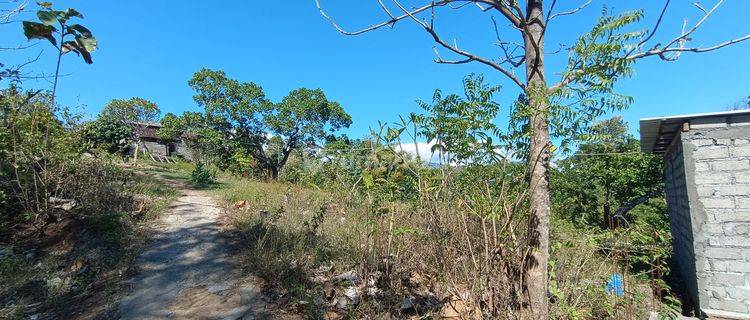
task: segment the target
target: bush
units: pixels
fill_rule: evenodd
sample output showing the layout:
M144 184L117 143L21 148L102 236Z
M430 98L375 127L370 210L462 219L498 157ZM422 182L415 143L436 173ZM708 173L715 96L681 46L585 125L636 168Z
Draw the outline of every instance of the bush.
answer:
M209 169L202 163L198 162L195 167L191 174L190 178L190 182L194 184L195 186L200 187L206 187L216 183L216 171Z

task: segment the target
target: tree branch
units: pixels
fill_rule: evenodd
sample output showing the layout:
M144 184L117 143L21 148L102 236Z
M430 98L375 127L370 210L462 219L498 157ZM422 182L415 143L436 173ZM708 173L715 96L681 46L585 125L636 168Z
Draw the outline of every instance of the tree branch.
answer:
M423 26L427 32L431 35L436 43L453 52L467 58L467 59L459 63L464 63L472 61L476 61L485 64L502 73L510 79L522 89L525 89L525 84L512 71L505 68L497 62L478 56L458 48L457 46L452 46L444 41L435 31L433 28L423 23ZM438 56L434 62L441 63L455 64L457 63L443 60Z
M750 34L714 45L709 47L686 47L685 44L691 40L690 36L703 25L706 20L723 4L724 0L719 0L709 11L697 3L693 4L703 13L703 17L694 25L689 30L685 31L686 25L683 25L683 30L679 36L669 41L666 45L662 46L658 44L651 49L646 51L640 51L642 45L652 38L656 31L662 19L670 1L667 0L655 27L637 46L627 53L626 58L633 60L655 55L666 61L674 61L678 59L682 52L691 52L698 53L711 51L750 39ZM638 53L632 53L637 49ZM672 55L666 55L669 53L675 53Z
M637 59L649 56L658 55L665 60L672 61L676 60L679 56L668 57L663 54L671 52L676 52L680 53L685 52L701 53L715 50L750 39L750 34L747 35L708 47L679 47L667 48L653 49L648 51L635 54L627 57L629 59Z
M657 31L662 21L669 4L671 0L666 0L661 12L654 26L654 27L648 35L643 39L633 48L626 54L626 56L630 56L633 52L637 50L640 51L643 45L651 39Z
M663 60L670 61L674 61L678 59L683 52L701 53L712 51L750 39L750 34L749 34L707 47L686 47L685 44L691 40L691 35L702 26L707 19L723 4L724 0L719 0L709 11L697 3L693 3L703 14L700 20L687 30L687 22L684 23L680 35L672 39L665 45L657 44L650 49L645 51L641 50L644 45L654 37L665 15L671 0L666 0L653 29L631 49L623 54L622 58L634 60L651 56L657 56ZM562 88L577 80L581 75L581 71L574 68L564 76L560 82L550 87L550 93L553 94Z
M578 12L590 5L593 0L587 0L582 4L578 7L572 10L560 12L555 14L552 14L552 12L556 2L556 0L554 0L547 14L547 16L545 24L546 25L553 19L557 17L576 14Z
M404 13L399 16L394 16L388 11L386 6L379 0L384 10L388 14L390 18L389 20L374 24L368 27L354 31L348 31L340 27L322 8L320 4L320 0L315 0L318 10L322 16L326 19L341 33L345 35L350 35L350 36L362 34L388 26L392 27L397 22L408 18L412 15L420 13L435 7L443 6L454 1L455 0L445 0L431 3Z
M498 43L498 45L504 53L505 57L500 63L501 64L507 62L516 67L521 66L525 61L525 55L516 56L515 51L520 48L522 49L525 47L517 43L502 41L500 35L496 20L492 16L491 19L493 22L494 29ZM512 50L508 51L507 44L511 44L514 46Z
M524 89L526 85L510 70L505 68L501 64L490 59L484 58L467 51L458 48L457 44L450 44L440 37L434 29L434 23L435 17L433 11L429 22L418 18L417 14L453 3L460 3L465 2L472 3L476 3L482 11L488 10L479 4L484 4L496 9L509 19L515 27L520 27L525 23L522 17L516 16L513 10L520 13L520 7L515 0L494 0L449 0L435 1L415 9L408 9L397 0L393 0L393 3L404 13L397 16L391 13L383 3L379 0L378 1L383 9L390 18L389 20L372 25L366 28L354 31L348 31L342 28L329 16L325 13L320 4L320 0L315 0L318 9L321 15L326 19L341 33L345 35L358 35L379 29L385 26L392 26L396 23L405 19L410 19L425 29L425 31L431 35L436 43L458 55L465 57L463 60L443 60L438 53L435 63L452 64L461 64L476 61L499 71L505 75L521 88ZM506 58L503 62L510 62L515 65L519 65L524 61L516 61L511 58L511 55L506 53Z
M662 196L664 192L664 189L660 188L657 190L655 190L647 194L627 202L620 206L613 216L614 217L619 217L623 218L626 213L633 209L637 206L648 201L653 198L658 196Z

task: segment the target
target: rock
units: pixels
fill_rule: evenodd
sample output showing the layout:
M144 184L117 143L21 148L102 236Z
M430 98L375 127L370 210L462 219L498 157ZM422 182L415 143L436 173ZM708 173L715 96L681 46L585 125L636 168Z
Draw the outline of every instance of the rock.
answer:
M358 284L360 280L355 271L354 270L350 270L350 271L345 272L334 277L333 280L336 281L348 281L352 283L353 285L357 285Z
M314 299L313 300L314 305L319 307L325 304L325 300L321 297L319 295L315 295Z
M39 314L34 314L30 316L29 315L29 320L38 320L40 318Z
M73 209L77 204L77 202L73 199L66 199L54 197L50 197L48 201L51 206L56 209L60 209L64 211L69 211Z
M381 292L382 291L378 288L373 286L368 286L366 289L366 294L369 296L374 297L380 294Z
M335 307L343 310L347 310L350 304L350 303L347 297L339 297L335 300L334 305L337 306Z
M359 288L358 288L354 286L350 286L345 290L344 294L351 300L354 305L358 305L360 302L360 293Z
M377 287L377 283L382 274L378 271L368 277L367 285L366 288L365 293L369 296L376 296L381 293L381 290Z
M60 288L64 284L64 280L60 277L54 277L47 280L47 286L53 288Z
M313 271L316 274L323 274L328 272L332 270L333 269L333 265L328 266L322 265L321 265Z

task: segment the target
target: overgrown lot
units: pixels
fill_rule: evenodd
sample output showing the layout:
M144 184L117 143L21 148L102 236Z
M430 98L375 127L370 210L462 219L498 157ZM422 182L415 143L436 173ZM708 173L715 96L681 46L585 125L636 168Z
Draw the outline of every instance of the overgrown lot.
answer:
M322 186L300 180L267 182L224 174L209 189L225 203L228 224L242 241L242 258L247 271L261 276L268 281L267 293L286 306L313 318L376 318L390 315L400 318L418 317L521 318L518 276L522 265L524 229L521 212L523 205L514 189L524 187L513 166L458 170L450 172L429 168L419 174L433 177L430 183L447 183L439 197L426 192L414 199L387 196L390 186L380 183L342 188L329 184ZM661 247L635 238L638 233L632 230L609 231L577 225L559 216L553 221L552 262L550 271L552 314L555 319L619 318L636 319L648 317L648 312L662 310L666 316L669 309L660 295L662 290L648 267L653 265L654 249ZM189 181L191 169L184 166L161 165L157 172ZM505 193L501 201L486 192L488 176L507 176L509 180L496 186ZM621 297L605 288L613 275L622 275L625 290ZM478 209L489 210L489 198L499 202L490 213L481 215ZM455 176L447 180L443 174Z
M72 209L74 213L59 222L52 223L45 227L43 233L31 232L27 235L3 240L0 254L0 281L4 284L0 290L0 318L21 319L35 316L41 318L107 318L116 310L117 297L123 288L121 283L129 274L129 266L148 239L143 226L163 211L176 195L175 190L148 176L136 174L128 169L111 168L116 175L107 176L106 184L115 185L114 194L99 194L107 185L86 185L93 193L75 200L82 205ZM100 209L91 212L92 206Z

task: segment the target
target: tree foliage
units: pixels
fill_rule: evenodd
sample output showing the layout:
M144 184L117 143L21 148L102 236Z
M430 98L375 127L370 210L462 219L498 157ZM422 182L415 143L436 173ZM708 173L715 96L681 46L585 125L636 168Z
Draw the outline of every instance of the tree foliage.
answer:
M609 221L617 208L637 198L650 195L656 197L663 188L662 174L663 162L660 156L641 153L639 141L630 134L626 123L619 116L596 123L592 128L586 142L581 144L576 154L568 158L556 162L558 166L552 177L553 202L558 213L581 226L594 226L608 229L613 221Z
M70 24L70 20L74 18L84 19L83 14L72 8L63 11L52 9L51 3L40 3L41 9L36 14L39 21L23 21L24 34L29 40L34 39L46 39L54 46L59 49L62 54L73 52L81 56L84 61L89 64L93 63L91 53L98 48L98 42L89 29L78 23ZM73 40L65 41L69 37L73 37Z
M164 135L175 135L178 130L187 133L188 138L196 149L209 150L216 156L220 167L227 168L241 162L252 162L258 166L272 178L276 179L292 152L301 148L313 146L331 136L334 132L351 124L351 118L337 102L328 100L322 90L301 88L292 91L278 103L274 103L267 99L262 88L254 83L243 83L227 77L223 71L203 69L195 73L189 84L196 92L194 99L204 110L203 114L185 113L178 122L171 118L166 122L176 122L162 129Z
M111 100L103 109L98 116L97 119L86 124L84 128L84 136L93 146L102 148L112 153L124 153L128 151L133 142L139 140L138 133L134 128L134 124L144 124L153 122L161 112L155 103L142 98L135 97L126 100L118 99Z
M144 123L148 123L153 122L160 115L160 110L156 104L148 100L137 97L136 97L125 100L121 99L113 99L106 105L100 113L99 117L108 121L124 123L129 124L133 122Z
M444 96L441 90L436 90L431 104L418 100L419 105L425 110L426 114L413 117L421 128L419 135L434 143L431 151L447 157L447 162L463 164L482 162L487 163L495 162L499 159L498 148L505 134L495 125L495 121L501 108L499 104L492 99L500 91L500 87L487 85L482 75L469 75L463 79L464 97L456 94L451 94Z

